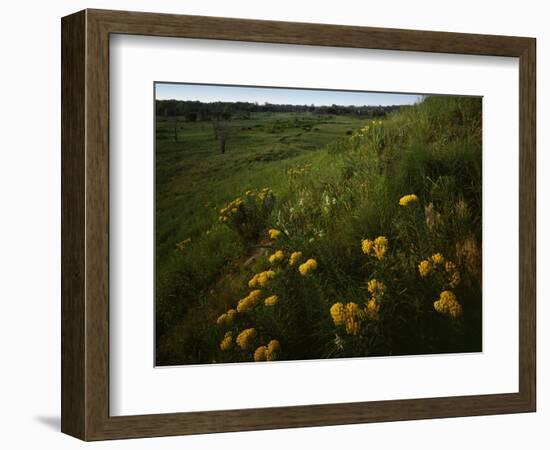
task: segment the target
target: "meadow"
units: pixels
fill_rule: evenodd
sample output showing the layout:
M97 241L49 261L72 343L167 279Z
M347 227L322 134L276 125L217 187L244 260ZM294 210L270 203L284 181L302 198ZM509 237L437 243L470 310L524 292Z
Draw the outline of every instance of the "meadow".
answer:
M155 289L156 365L167 365L472 352L482 351L481 208L481 98L431 96L416 105L374 118L342 114L262 112L230 119L231 133L222 154L210 121L188 121L181 117L156 117L155 173L156 195L156 285Z

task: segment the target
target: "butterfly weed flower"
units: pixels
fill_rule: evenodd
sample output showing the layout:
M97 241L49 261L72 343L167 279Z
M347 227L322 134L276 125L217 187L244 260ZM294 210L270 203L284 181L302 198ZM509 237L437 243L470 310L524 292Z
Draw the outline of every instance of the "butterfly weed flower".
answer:
M362 313L359 307L356 303L351 302L344 304L339 302L332 305L330 309L330 313L335 326L344 326L345 330L348 335L357 335L360 330L362 317Z
M276 276L276 272L272 270L268 270L255 275L254 276L249 282L248 285L251 288L261 287L265 287L267 285L268 281L272 279Z
M448 290L441 292L439 299L433 303L434 308L438 313L449 316L453 318L457 318L462 315L463 310L461 304L457 300L455 294L451 291Z
M374 241L374 245L373 249L374 255L378 260L383 260L386 254L388 246L388 242L387 238L383 236L378 236Z
M259 199L263 202L266 198L272 194L272 190L268 187L264 187L257 195Z
M254 288L259 286L258 282L259 276L259 274L256 274L249 280L248 285L250 288Z
M265 306L271 307L276 305L278 303L279 299L280 298L276 295L272 295L272 296L267 297L264 301Z
M238 197L229 203L224 207L220 209L219 214L220 212L219 220L223 222L228 222L228 220L238 214L240 209L243 202L242 198Z
M254 339L256 338L257 334L256 330L253 328L249 328L244 330L237 336L236 341L237 345L242 349L244 350L248 349L251 345Z
M259 301L259 297L261 293L261 290L254 290L249 293L249 295L239 301L237 307L237 312L241 313L249 311L257 305Z
M276 229L270 229L268 230L268 234L270 238L270 239L274 239L278 238L281 234L281 231L280 231Z
M299 272L302 276L306 276L317 269L318 265L315 259L308 259L307 261L299 266Z
M232 347L233 341L233 332L229 331L225 333L224 337L220 343L219 348L220 346L220 350L224 351L228 350Z
M431 262L427 260L424 260L419 263L418 268L419 273L421 277L425 278L425 277L429 276L432 271L432 267Z
M270 254L269 261L272 264L282 261L284 258L284 252L281 250L277 250L276 252L271 255Z
M378 314L380 310L381 302L382 298L386 291L386 286L383 282L373 278L368 282L367 287L370 294L371 294L371 298L367 300L366 304L365 313L368 318L372 320L376 320L379 318Z
M330 313L334 323L336 326L340 326L344 324L346 315L345 309L343 303L339 302L334 304L333 304L331 308L330 309Z
M254 361L258 362L267 360L267 354L266 356L267 351L267 347L265 346L261 346L257 348L254 353Z
M400 206L404 206L405 207L412 203L418 202L418 197L414 194L409 194L400 198L399 203Z
M379 318L378 314L380 310L380 300L375 297L373 297L368 300L366 304L365 313L368 318L372 320L376 320Z
M345 329L347 334L352 335L356 335L359 333L360 329L359 306L355 303L351 302L345 305L346 316L345 321Z
M385 258L388 248L388 239L384 236L378 236L375 240L366 239L362 240L361 243L362 252L367 255L372 256L376 258L381 261Z
M249 297L252 298L256 299L260 296L261 292L261 290L257 290L259 289L255 290L254 290L249 293Z
M441 253L437 253L433 255L430 258L434 265L441 265L445 263L445 259Z
M429 258L420 262L418 266L418 270L421 277L426 277L438 270L446 274L448 284L451 289L457 288L461 281L461 276L456 264L451 261L447 261L441 253L436 253Z
M267 344L266 357L267 361L273 361L279 358L280 352L281 352L281 348L280 344L278 340L272 340Z
M237 311L234 309L230 309L226 312L227 316L227 320L230 322L228 323L232 323L232 322L237 314Z
M231 309L226 312L222 314L217 318L216 323L219 325L231 325L237 313L236 309Z
M380 299L384 294L386 290L386 286L383 282L373 278L373 279L369 280L367 286L367 288L369 292L372 296Z
M445 271L448 275L448 279L449 285L451 288L455 288L459 285L461 280L460 273L454 263L448 260L445 264Z
M266 286L264 285L268 283L266 282L272 279L275 278L276 274L276 272L272 270L264 271L259 281L260 286Z
M302 257L302 252L296 251L290 255L289 261L289 265L291 266L294 266Z
M363 253L367 255L370 255L372 251L374 246L374 242L373 241L368 239L364 239L363 241L362 239L361 245Z

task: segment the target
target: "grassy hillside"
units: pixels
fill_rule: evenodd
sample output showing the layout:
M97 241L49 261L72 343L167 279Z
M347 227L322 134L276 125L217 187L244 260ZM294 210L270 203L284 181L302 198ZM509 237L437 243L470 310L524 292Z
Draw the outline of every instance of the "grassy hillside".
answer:
M348 116L283 113L256 113L248 120L231 120L232 134L225 154L219 154L211 125L204 122L191 123L159 118L157 122L156 171L156 297L157 365L281 359L298 359L472 351L481 351L481 99L428 97L422 103L377 121Z

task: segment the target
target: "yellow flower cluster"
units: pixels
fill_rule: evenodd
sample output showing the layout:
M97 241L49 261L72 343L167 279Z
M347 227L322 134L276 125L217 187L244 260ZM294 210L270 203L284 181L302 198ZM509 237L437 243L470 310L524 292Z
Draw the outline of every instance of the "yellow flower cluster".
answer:
M281 350L281 348L280 344L278 340L271 340L268 344L266 354L267 360L270 361L276 360L280 354Z
M249 281L248 286L251 288L261 287L265 287L270 279L272 279L276 276L276 272L272 270L268 270L254 275L252 279Z
M453 262L449 261L448 260L445 264L445 271L448 275L448 279L449 285L452 288L456 288L460 283L461 279L460 274L456 266Z
M298 270L302 276L306 276L317 269L318 265L315 259L308 259L306 262L300 265Z
M334 323L337 326L345 326L346 333L352 335L356 335L359 333L361 324L361 314L360 309L357 304L352 302L345 304L339 302L332 305L330 309L330 313Z
M421 277L427 277L432 271L432 267L429 260L424 260L419 263L418 267L419 273Z
M224 337L220 343L219 348L223 351L229 350L232 346L233 342L233 332L229 331L225 333Z
M438 266L445 264L445 259L441 253L436 253L429 258L420 262L418 267L421 277L426 277L430 275Z
M237 336L236 341L237 345L242 349L245 350L249 348L252 343L252 341L256 338L257 334L256 330L253 328L249 328L244 330Z
M373 297L367 301L365 312L368 318L374 320L378 319L378 314L380 310L380 303L378 299L375 297Z
M272 307L270 306L275 306L278 302L279 301L279 297L277 295L273 295L268 297L264 300L264 301L265 306Z
M369 129L369 127L370 126L366 125L364 127L354 133L352 137L355 138L360 138L364 136L368 133Z
M344 324L346 316L345 311L344 305L340 302L333 304L331 308L330 309L330 313L334 323L336 326L340 326Z
M302 257L302 252L296 251L290 255L289 261L289 265L291 266L294 266Z
M431 256L431 262L436 266L441 265L445 263L445 259L441 253L437 253Z
M242 198L238 197L237 198L229 203L224 207L220 209L220 213L219 220L223 222L227 222L231 217L237 213L239 209L243 202Z
M372 240L366 239L364 240L362 240L361 245L363 253L367 255L370 255L374 246L374 242Z
M237 311L240 313L248 311L255 307L259 301L259 297L261 293L261 290L254 290L249 293L249 295L239 301L237 307Z
M451 291L446 291L441 292L439 299L435 301L433 305L435 310L439 313L451 316L451 317L455 318L459 317L462 313L462 308L461 304L457 300L455 294Z
M272 264L274 264L283 260L285 255L284 256L284 252L281 250L277 250L276 252L269 256L269 262Z
M266 196L272 192L271 188L265 187L258 193L258 197L261 201L265 200Z
M373 279L369 280L367 286L367 288L370 294L374 297L381 298L384 294L386 290L386 286L383 282L373 278Z
M267 359L266 355L267 349L267 347L265 346L261 346L257 348L254 353L254 360L255 362L266 361Z
M383 282L376 279L370 279L367 285L368 290L372 297L367 301L366 306L365 312L368 317L373 320L378 319L378 314L380 310L381 299L384 295L386 290L386 286Z
M414 194L409 194L400 198L399 203L400 206L407 206L410 204L418 201L418 197Z
M378 318L381 300L386 291L386 286L383 282L376 279L370 279L367 285L368 290L371 296L367 301L364 311L355 303L351 302L344 304L339 302L332 305L330 309L330 313L333 321L336 326L345 326L346 333L352 335L357 335L360 330L362 321L366 318L374 320Z
M242 197L238 197L227 204L219 210L219 221L226 223L230 221L230 219L235 219L238 213L243 211L242 208L244 206L244 202L247 201L249 205L255 204L255 196L261 202L259 203L264 203L264 201L268 196L272 196L272 189L266 187L257 192L254 190L247 190L244 194L244 200Z
M219 325L231 325L237 313L238 312L234 309L230 309L225 313L222 314L217 318L216 323Z
M310 167L311 167L311 164L306 164L303 166L299 166L290 168L287 170L287 174L291 177L295 177L305 175Z
M280 231L276 229L270 229L268 230L268 234L270 238L270 239L274 239L278 238L281 234L281 231Z
M347 334L357 335L360 330L360 324L361 326L360 317L360 309L356 303L350 302L345 305L346 317L344 324Z
M374 252L374 256L379 260L383 260L386 254L388 245L388 241L386 237L382 236L378 236L374 241L374 246L373 250Z
M281 349L279 341L275 340L271 340L267 346L261 346L256 349L254 353L254 361L258 362L261 361L273 361L277 359L280 354L280 349Z
M429 258L420 262L418 266L419 273L421 277L426 277L435 271L438 267L442 267L447 275L447 279L450 287L455 289L460 283L461 277L456 265L452 261L447 261L441 253L436 253Z
M388 239L384 236L380 236L373 240L365 239L361 242L361 247L364 254L376 257L379 260L383 260L387 252L388 246Z

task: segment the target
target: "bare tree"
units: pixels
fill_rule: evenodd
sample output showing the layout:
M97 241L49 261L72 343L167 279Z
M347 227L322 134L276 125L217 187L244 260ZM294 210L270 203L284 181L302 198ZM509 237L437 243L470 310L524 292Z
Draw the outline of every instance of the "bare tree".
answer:
M178 142L178 122L177 117L174 117L173 121L173 125L174 141L177 142Z
M224 154L226 150L226 144L232 132L231 127L228 121L221 119L216 118L212 120L213 129L215 138L219 144L220 153Z

